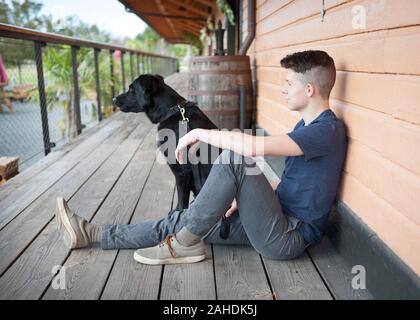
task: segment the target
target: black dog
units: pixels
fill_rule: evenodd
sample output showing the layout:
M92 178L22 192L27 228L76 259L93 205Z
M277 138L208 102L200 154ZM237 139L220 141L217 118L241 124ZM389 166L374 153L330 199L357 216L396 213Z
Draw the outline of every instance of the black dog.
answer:
M173 89L164 83L164 79L159 75L155 75L145 74L138 77L129 87L128 91L114 98L113 103L116 106L123 112L145 112L146 116L150 119L152 123L158 124L158 132L163 129L169 129L176 133L176 146L180 138L179 133L179 127L180 123L184 118L188 118L188 122L183 122L183 125L188 125L188 132L196 128L211 129L217 129L217 127L200 109L195 103L189 102L181 96ZM175 159L172 163L168 161L168 149L164 153L171 170L175 176L177 189L178 199L177 209L183 209L188 207L190 192L191 190L196 198L209 174L214 156L220 155L221 149L212 147L207 145L209 157L205 163L192 164L188 159L186 164L179 164ZM167 141L158 141L158 147L159 147ZM199 156L199 149L197 155Z

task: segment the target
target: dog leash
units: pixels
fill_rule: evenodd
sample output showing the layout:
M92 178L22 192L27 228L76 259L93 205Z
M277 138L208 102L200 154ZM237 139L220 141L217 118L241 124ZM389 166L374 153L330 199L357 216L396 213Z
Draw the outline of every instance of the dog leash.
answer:
M179 103L177 106L179 109L181 113L182 119L182 121L189 122L189 118L187 118L184 116L185 112L185 108L180 106Z

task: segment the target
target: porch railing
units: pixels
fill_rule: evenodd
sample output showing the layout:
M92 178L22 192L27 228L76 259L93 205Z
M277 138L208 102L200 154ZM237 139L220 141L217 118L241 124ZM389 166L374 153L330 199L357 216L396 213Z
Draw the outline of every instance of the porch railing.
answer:
M33 153L42 153L46 155L57 145L57 141L67 142L69 138L61 139L59 134L54 133L52 139L50 130L57 131L49 122L49 113L58 112L53 108L54 102L51 98L48 80L45 76L45 52L49 49L64 53L64 57L69 57L68 70L63 70L63 80L66 75L71 79L67 87L59 89L67 92L69 102L67 110L64 106L62 112L74 116L74 135L80 134L85 127L88 120L84 121L85 113L81 113L81 104L86 105L86 100L82 101L81 89L85 95L87 90L93 97L90 102L95 114L95 123L99 122L106 116L115 111L110 102L114 96L126 90L128 83L134 80L141 73L155 73L166 76L175 72L177 68L177 59L173 57L151 53L119 46L79 39L66 36L42 32L0 23L0 52L5 60L4 64L7 71L8 65L19 66L19 81L14 79L17 85L13 87L9 85L9 94L4 85L0 87L2 110L11 105L14 98L20 99L19 92L13 88L25 88L32 91L32 113L34 101L39 105L40 112L36 115L42 127L42 150L36 149L24 156L17 154L24 161L34 157ZM19 116L23 119L25 113L31 106L24 106L22 101L16 100L16 108L10 108L9 112L0 114L0 156L12 156L13 145L25 144L25 140L34 139L34 134L28 133L27 139L23 138L18 142L13 142L22 131L28 131L28 125L21 124L18 130L19 124L13 117L21 107L22 112ZM82 59L88 60L87 69L92 68L91 72L93 77L92 82L94 87L86 89L80 81L87 81L79 73L79 65L87 63ZM33 52L32 58L16 62L20 52L31 50L31 45ZM48 73L54 83L54 66L48 65ZM22 70L27 73L28 81L22 81ZM57 102L63 93L56 92ZM29 119L25 122L37 127ZM104 112L104 103L107 108ZM21 150L26 148L22 145Z

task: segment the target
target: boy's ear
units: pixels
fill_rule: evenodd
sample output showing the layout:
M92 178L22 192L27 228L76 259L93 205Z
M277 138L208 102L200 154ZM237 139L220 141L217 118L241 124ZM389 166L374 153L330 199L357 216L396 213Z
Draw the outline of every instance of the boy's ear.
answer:
M312 85L314 84L308 83L305 88L306 95L309 97L312 97L313 96L315 91L315 87Z

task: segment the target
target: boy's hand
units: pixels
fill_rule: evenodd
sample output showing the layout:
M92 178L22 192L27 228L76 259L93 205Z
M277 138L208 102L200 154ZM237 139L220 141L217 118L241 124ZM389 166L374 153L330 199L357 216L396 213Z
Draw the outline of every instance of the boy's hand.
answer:
M225 214L225 217L228 217L232 215L237 209L237 204L236 199L235 197L231 205L231 206Z
M276 190L278 186L281 181L282 180L277 180L279 181L271 181L270 184L273 190Z
M184 163L184 150L190 145L194 145L194 149L198 149L198 144L200 141L198 135L199 137L199 129L193 129L193 130L189 132L181 138L179 139L178 144L175 151L175 155L176 159L180 164L185 164L186 162Z

